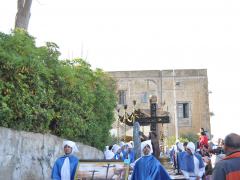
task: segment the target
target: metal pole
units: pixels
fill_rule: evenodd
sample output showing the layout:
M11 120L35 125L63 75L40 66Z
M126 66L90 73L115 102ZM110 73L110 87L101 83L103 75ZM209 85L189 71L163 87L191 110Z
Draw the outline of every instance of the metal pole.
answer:
M119 145L120 139L120 123L119 110L118 111L118 115L117 128L117 142Z
M124 142L126 142L126 121L128 117L127 112L127 105L124 105L124 111L125 109L124 118Z
M176 100L176 86L175 75L175 71L173 68L173 98L174 104L173 102L174 106L174 113L175 127L175 133L176 139L180 138L178 136L178 124L177 113L177 109L176 105L177 107Z

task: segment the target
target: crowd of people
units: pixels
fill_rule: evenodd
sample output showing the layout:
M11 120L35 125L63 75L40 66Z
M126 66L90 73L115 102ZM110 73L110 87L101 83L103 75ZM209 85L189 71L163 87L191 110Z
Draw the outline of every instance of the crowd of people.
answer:
M195 144L192 142L183 142L185 143L177 142L172 148L169 154L172 163L175 170L176 170L176 174L182 174L186 179L195 180L202 180L200 179L209 180L240 180L240 135L232 133L226 136L225 140L219 139L217 144L215 144L207 139L209 138L203 128L201 131L199 141Z
M194 144L193 142L186 142L182 143L178 141L176 143L172 148L169 154L170 159L177 174L182 174L186 179L193 180L240 180L240 135L233 133L226 136L224 140L220 139L219 140L217 145L207 139L209 138L203 129L202 130L198 143ZM136 160L133 148L133 142L115 144L112 146L106 146L104 153L104 158L107 160L120 160L129 164L132 171L129 176L129 179L134 180L168 180L172 178L161 164L158 159L153 156L153 150L151 140L146 140L141 143L141 157ZM74 180L74 176L78 165L78 158L72 154L78 149L73 141L64 141L63 145L64 155L57 159L52 170L52 180Z
M132 169L132 173L129 174L129 178L127 179L136 180L169 180L171 179L168 173L165 169L161 164L158 159L154 157L153 153L153 149L151 140L146 140L141 143L141 157L137 159L136 160L135 155L133 149L133 143L132 141L127 143L121 142L119 144L115 144L112 146L106 146L106 149L104 153L105 159L110 160L121 160L125 162L127 159L130 166L131 171Z

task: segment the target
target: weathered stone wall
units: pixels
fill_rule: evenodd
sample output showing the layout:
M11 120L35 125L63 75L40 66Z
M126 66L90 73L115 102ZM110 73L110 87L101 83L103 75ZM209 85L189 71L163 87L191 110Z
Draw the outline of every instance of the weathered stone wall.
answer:
M57 137L49 134L31 133L29 132L17 131L1 127L0 128L0 180L49 180L51 175L51 170L56 159L63 154L63 149L62 147L63 139ZM103 153L95 148L80 143L76 143L79 150L79 152L75 155L81 159L103 159Z

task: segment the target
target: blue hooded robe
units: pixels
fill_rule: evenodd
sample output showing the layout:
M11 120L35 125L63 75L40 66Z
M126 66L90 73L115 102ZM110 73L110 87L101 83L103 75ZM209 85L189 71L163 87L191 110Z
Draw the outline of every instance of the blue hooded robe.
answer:
M133 163L135 160L135 154L133 150L129 151L131 152L127 152L123 151L122 153L123 155L122 160L124 161L126 159L130 159L130 163Z
M152 155L147 155L149 156L143 156L138 160L136 162L132 176L132 180L169 180L171 179L167 172L166 171L157 159Z
M185 155L185 153L188 153L185 151L181 151L183 152L179 152L177 155L177 160L179 169L182 169L182 164L184 160L183 159Z
M65 158L67 157L69 158L70 166L70 171L71 179L69 180L74 180L75 173L77 168L79 159L76 157L72 155L67 156L65 155L63 156L58 158L55 163L52 170L52 174L51 176L52 180L62 180L61 177L61 169L63 165Z
M194 159L193 155L187 154L189 153L184 153L181 158L182 158L181 161L181 166L180 166L181 168L180 169L185 171L188 172L194 172L194 162L193 157ZM199 168L203 168L204 166L204 165L201 155L197 153L194 153L194 155L199 161Z

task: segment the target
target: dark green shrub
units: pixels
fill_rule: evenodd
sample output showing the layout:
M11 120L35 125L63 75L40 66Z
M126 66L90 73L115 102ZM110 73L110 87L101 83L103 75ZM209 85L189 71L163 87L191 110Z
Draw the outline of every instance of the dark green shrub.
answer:
M81 59L59 61L59 55L58 46L53 43L48 43L42 47L36 47L34 38L29 35L24 31L17 30L8 35L0 32L0 126L21 130L44 133L50 132L59 136L88 144L98 148L103 148L109 137L109 130L114 120L113 112L116 100L115 89L115 82L107 74L100 70L93 71L90 65Z

